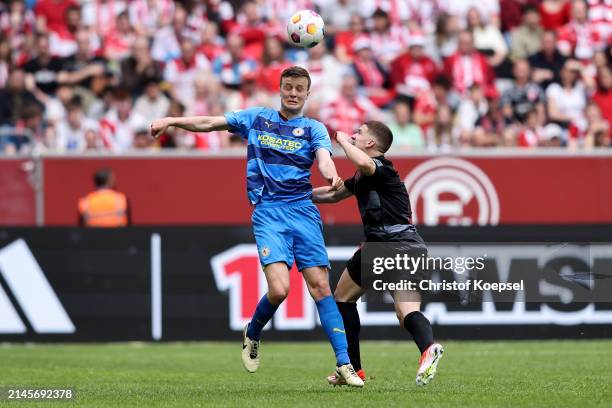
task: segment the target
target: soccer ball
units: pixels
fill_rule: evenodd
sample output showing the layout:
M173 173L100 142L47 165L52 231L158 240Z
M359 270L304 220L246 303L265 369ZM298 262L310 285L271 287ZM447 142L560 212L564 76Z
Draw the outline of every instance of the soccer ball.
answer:
M302 10L293 15L288 22L287 27L288 40L293 45L306 48L310 48L315 46L324 38L324 22L320 15L313 11L309 10Z

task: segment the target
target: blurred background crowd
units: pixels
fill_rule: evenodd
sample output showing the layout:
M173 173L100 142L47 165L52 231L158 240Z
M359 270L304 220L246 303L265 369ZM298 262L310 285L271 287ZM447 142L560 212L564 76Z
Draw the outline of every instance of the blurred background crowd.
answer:
M321 120L331 131L353 132L364 120L377 119L390 124L395 136L394 151L452 152L464 147L516 146L530 148L554 146L580 150L611 146L612 95L611 88L612 0L261 0L253 1L190 0L5 0L0 5L0 152L7 154L53 151L76 153L92 150L112 152L167 148L214 152L243 145L240 138L223 132L196 134L172 128L156 142L150 138L148 126L153 119L164 116L209 115L260 105L278 107L279 80L282 69L295 64L309 69L313 83L305 115ZM285 25L291 15L302 8L319 11L326 23L326 42L307 50L287 45Z

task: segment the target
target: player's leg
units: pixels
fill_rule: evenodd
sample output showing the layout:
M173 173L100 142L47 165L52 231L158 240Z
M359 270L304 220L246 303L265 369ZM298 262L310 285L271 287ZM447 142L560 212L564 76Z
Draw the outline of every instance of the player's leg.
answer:
M417 385L427 385L435 376L438 364L444 352L443 348L439 343L434 343L433 336L433 332L430 321L420 312L421 300L421 294L417 291L397 291L393 293L396 314L401 326L411 333L416 344L421 354L416 379Z
M363 381L358 376L350 363L345 329L342 317L331 293L329 282L328 272L326 267L317 266L301 269L309 291L312 297L315 301L321 324L333 348L336 358L336 372L339 377L343 378L347 385L359 387L363 387Z
M289 289L289 270L287 266L284 262L277 262L267 265L263 268L267 283L268 291L259 301L256 308L251 321L248 326L247 333L248 337L253 340L259 340L260 334L264 327L272 317L281 303L283 302L288 295Z
M328 274L329 262L322 232L322 224L318 210L314 205L295 208L289 216L293 218L293 251L298 269L302 272L309 291L315 301L321 324L327 335L336 356L337 364L337 372L347 381L348 385L361 387L364 383L357 375L350 363L344 326L340 313L331 293Z
M420 293L416 291L397 291L393 293L396 314L401 327L404 327L412 336L421 353L433 343L433 332L429 320L420 312L421 298Z
M282 262L275 262L264 267L264 272L268 286L268 291L260 300L257 305L251 321L245 327L243 334L243 343L242 358L243 364L247 371L254 372L259 368L260 346L260 335L264 327L272 317L280 305L288 295L289 289L289 270L286 263Z
M260 300L257 305L252 318L243 331L243 342L242 361L248 372L255 372L259 365L260 335L263 328L272 317L282 302L288 294L289 288L289 270L288 265L293 265L293 256L290 250L292 241L282 220L282 216L277 208L256 208L252 217L254 233L260 259L268 285L268 291Z
M363 295L364 291L350 276L348 269L344 269L334 292L334 297L340 313L344 322L348 346L348 351L350 360L355 370L359 372L361 369L360 350L359 345L360 323L359 315L357 309L356 301Z
M349 261L341 276L334 292L334 297L344 323L348 347L348 352L351 363L360 378L365 381L365 373L361 366L359 341L360 327L360 321L358 312L356 302L362 295L364 291L356 282L350 270L354 270L350 266L359 255L356 253ZM334 373L327 377L328 382L333 385L346 385L343 380Z
M331 294L328 277L327 268L320 266L306 267L301 270L309 291L316 305L322 326L328 337L335 353L338 366L350 363L348 352L344 325L336 304Z

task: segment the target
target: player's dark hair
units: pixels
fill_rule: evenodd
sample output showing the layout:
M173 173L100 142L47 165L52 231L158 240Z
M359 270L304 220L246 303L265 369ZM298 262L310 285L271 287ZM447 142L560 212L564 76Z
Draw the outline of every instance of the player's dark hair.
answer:
M307 79L308 83L307 89L309 90L311 85L311 79L309 74L307 70L301 67L296 66L292 66L282 71L280 80L282 85L282 82L283 78L287 77L291 77L296 78L303 77Z
M368 121L364 123L368 129L368 133L375 137L377 141L377 149L383 154L387 152L391 146L393 141L393 136L391 131L388 126L381 122L377 121Z
M111 170L107 169L98 169L94 174L94 183L97 188L103 187L107 185L109 182L111 178L112 174Z

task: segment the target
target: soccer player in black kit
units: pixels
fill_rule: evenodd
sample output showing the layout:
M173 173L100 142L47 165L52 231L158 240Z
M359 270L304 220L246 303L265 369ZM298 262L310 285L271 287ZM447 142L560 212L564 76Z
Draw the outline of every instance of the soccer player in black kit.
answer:
M337 132L336 139L344 151L347 157L357 168L355 175L344 182L344 186L334 192L328 187L321 187L313 189L313 203L335 203L355 194L364 226L365 242L390 243L389 246L407 244L426 251L425 245L411 221L411 208L407 191L392 163L383 156L391 146L393 139L392 133L386 125L377 121L367 121L351 136L342 132ZM417 385L426 385L435 375L438 363L443 353L443 347L433 341L433 334L430 322L420 311L421 294L417 291L392 292L396 312L400 325L410 332L421 353L416 379ZM334 293L334 297L344 321L350 360L358 375L365 380L365 372L361 367L359 343L360 322L356 302L364 293L361 269L361 247L346 264ZM333 374L328 377L328 383L335 385L344 385L342 379Z

